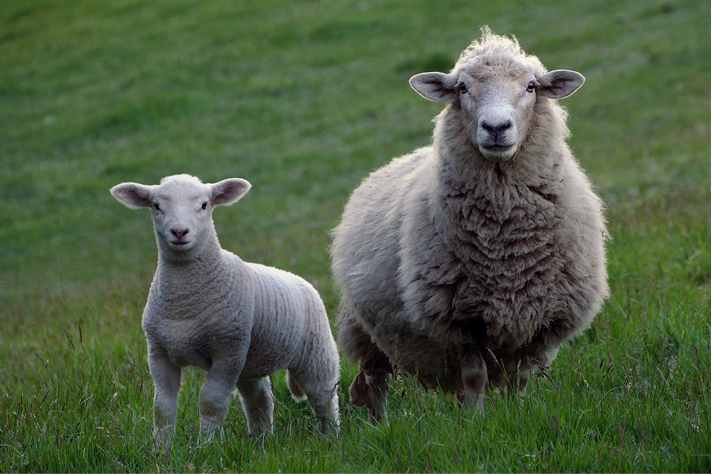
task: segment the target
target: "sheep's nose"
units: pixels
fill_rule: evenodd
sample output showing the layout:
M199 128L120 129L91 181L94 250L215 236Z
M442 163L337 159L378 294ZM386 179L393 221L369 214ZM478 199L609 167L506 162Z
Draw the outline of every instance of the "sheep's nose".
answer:
M189 229L185 228L186 229L177 229L173 228L175 229L171 229L171 234L173 234L179 240L186 236L189 232Z
M483 119L481 126L482 128L491 134L498 135L504 132L508 129L512 127L512 122L509 120L502 122L498 124L492 124Z

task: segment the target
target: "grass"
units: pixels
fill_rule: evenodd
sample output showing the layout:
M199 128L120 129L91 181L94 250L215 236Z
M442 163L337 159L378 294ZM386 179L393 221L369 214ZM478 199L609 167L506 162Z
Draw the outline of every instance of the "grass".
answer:
M710 472L710 6L695 0L505 3L442 2L377 0L355 1L195 2L7 0L0 5L0 433L0 472ZM318 437L307 406L291 402L281 372L274 377L277 402L275 436L264 442L249 439L238 403L231 405L224 439L205 446L197 446L197 396L204 374L189 369L179 400L179 431L169 456L154 455L150 445L152 390L140 317L155 265L155 246L147 214L122 207L111 198L107 189L123 180L155 183L165 174L192 173L209 182L232 176L246 177L255 186L242 202L214 214L222 245L246 259L280 267L304 276L318 288L333 318L340 298L329 274L329 232L337 223L347 197L368 172L427 142L441 105L424 101L409 89L406 79L417 72L448 69L484 23L498 33L512 33L550 68L576 69L588 77L584 87L564 103L570 111L571 145L605 203L612 238L608 248L611 297L587 334L563 348L547 378L536 379L522 406L490 394L484 417L459 411L450 396L425 391L406 378L394 382L389 403L390 425L371 426L363 410L349 406L346 390L357 370L345 362L342 369L342 435Z

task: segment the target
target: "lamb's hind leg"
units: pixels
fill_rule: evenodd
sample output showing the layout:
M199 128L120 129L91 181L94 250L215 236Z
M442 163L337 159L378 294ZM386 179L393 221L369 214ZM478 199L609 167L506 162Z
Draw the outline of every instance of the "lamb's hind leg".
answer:
M338 431L340 426L339 417L338 392L337 382L332 382L327 387L315 388L306 386L305 390L309 404L313 409L318 422L320 433L325 434L333 430Z
M328 351L321 352L321 364L316 365L321 371L315 371L313 367L301 368L289 368L288 373L288 382L290 390L295 400L302 400L305 396L313 410L319 423L319 432L328 433L331 429L339 431L339 410L338 399L339 365L338 356L335 346L332 353ZM313 364L318 358L308 360Z
M464 407L470 409L474 409L479 412L484 412L484 392L487 382L487 367L479 349L475 347L468 347L463 350L460 360L461 364L462 380L464 388L464 397L461 401Z
M249 434L256 437L265 434L272 429L273 421L274 401L273 399L272 388L269 377L265 377L258 379L238 380L236 387L240 396L244 412L247 420Z

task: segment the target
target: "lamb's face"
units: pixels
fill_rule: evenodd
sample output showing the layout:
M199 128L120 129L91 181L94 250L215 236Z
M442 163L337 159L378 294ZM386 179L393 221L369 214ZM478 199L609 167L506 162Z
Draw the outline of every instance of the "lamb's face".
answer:
M410 81L411 86L424 97L431 100L450 102L461 123L461 130L486 159L495 162L503 162L513 158L527 138L538 98L560 99L573 93L584 83L584 77L575 71L559 70L544 74L532 64L512 58L491 58L483 56L473 59L449 75L442 73L423 73L413 76Z
M213 230L212 215L211 190L209 186L201 184L178 180L170 180L157 187L153 192L151 198L152 216L157 237L166 245L173 250L179 252L188 252L198 244L205 242L207 237Z
M136 183L123 183L112 188L111 193L119 201L131 208L151 207L154 226L160 250L170 254L166 257L184 260L197 257L214 232L212 213L215 206L232 204L244 196L252 186L246 180L237 178L227 179L214 184L203 184L197 178L186 175L178 175L164 178L160 185L144 185Z

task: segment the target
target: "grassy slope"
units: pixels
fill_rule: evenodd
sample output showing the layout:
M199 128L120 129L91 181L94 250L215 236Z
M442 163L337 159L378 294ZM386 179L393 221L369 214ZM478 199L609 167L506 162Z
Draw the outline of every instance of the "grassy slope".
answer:
M710 470L710 84L709 4L692 0L671 2L601 1L564 6L550 0L524 5L448 1L440 2L351 1L205 3L129 1L85 2L7 0L0 5L0 373L0 471L704 471ZM352 188L371 170L429 141L432 117L443 107L420 99L407 85L409 75L426 70L447 70L484 23L499 33L514 32L527 51L538 55L549 68L579 69L588 79L583 89L565 102L571 114L571 144L608 207L611 299L588 333L562 350L547 379L538 379L522 407L492 395L484 419L456 411L452 398L420 390L407 380L396 381L390 401L391 425L372 428L342 394L343 432L341 438L300 437L312 428L306 408L290 401L282 378L274 378L278 402L276 435L264 445L246 438L244 419L236 403L229 412L226 440L196 449L197 396L202 374L190 370L182 392L176 448L167 458L153 456L149 447L152 391L139 319L156 259L148 215L123 208L108 195L108 187L125 180L153 183L169 173L188 172L212 182L232 175L248 178L255 186L246 200L215 215L222 245L245 258L288 269L311 280L334 316L339 296L328 274L328 237ZM342 382L346 388L356 369L344 364Z

